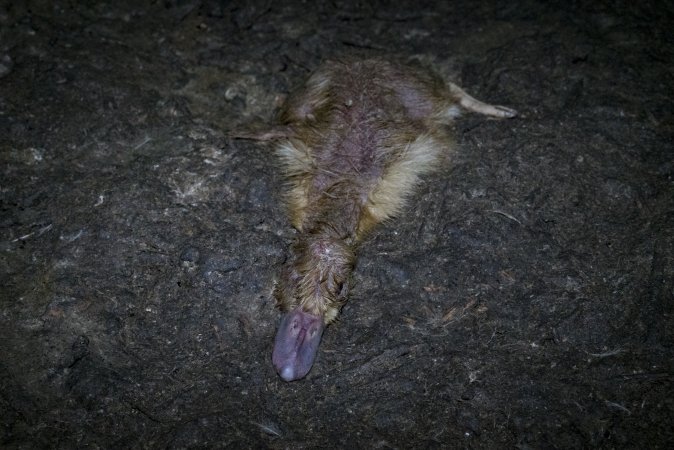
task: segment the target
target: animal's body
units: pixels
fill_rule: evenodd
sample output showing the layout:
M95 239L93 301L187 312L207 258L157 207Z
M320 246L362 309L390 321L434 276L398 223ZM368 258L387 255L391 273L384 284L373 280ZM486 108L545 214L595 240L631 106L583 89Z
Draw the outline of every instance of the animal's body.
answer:
M304 377L311 368L325 326L334 321L346 300L350 275L355 266L357 245L374 226L398 214L423 175L437 167L453 148L446 124L463 109L499 118L513 118L517 112L508 108L482 103L428 70L394 63L379 59L326 62L310 77L303 88L288 98L280 113L281 126L253 138L278 141L277 152L288 183L287 203L290 219L298 234L280 274L275 290L278 307L285 313L277 332L272 358L274 366L284 380L290 381Z

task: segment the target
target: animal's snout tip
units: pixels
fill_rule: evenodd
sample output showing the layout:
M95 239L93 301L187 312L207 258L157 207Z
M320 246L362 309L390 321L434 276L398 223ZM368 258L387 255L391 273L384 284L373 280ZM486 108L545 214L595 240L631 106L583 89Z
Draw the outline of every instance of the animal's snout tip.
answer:
M298 378L295 377L295 372L293 368L289 366L281 367L278 371L279 376L285 381L288 382L293 381Z

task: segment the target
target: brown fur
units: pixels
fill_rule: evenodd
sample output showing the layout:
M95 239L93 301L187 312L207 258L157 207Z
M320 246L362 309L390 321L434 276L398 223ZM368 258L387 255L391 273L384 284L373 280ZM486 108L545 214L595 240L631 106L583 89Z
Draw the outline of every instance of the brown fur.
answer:
M451 155L452 141L447 131L446 122L457 115L461 108L497 117L513 117L514 110L485 104L471 97L455 85L446 83L431 71L388 62L380 59L326 62L307 81L304 88L288 98L280 115L281 127L258 137L262 139L280 139L277 150L288 184L286 199L291 222L299 232L275 289L275 295L280 308L287 312L299 306L305 311L321 316L326 324L334 321L347 296L349 277L354 267L356 246L373 227L401 212L407 199L423 175L437 167L442 159Z

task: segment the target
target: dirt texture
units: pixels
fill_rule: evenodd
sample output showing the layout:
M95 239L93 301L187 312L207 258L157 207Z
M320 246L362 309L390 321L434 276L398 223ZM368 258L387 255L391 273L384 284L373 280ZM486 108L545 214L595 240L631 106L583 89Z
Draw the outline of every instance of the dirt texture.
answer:
M401 1L349 2L161 0L155 1L76 2L58 1L0 2L0 447L11 449L56 448L670 448L674 439L674 80L674 9L671 2ZM419 59L481 100L516 108L521 115L505 122L468 114L454 123L457 152L450 169L426 177L404 215L378 229L360 248L353 287L339 322L326 330L316 363L306 379L284 383L271 366L271 345L279 317L270 293L294 233L282 205L283 182L270 147L229 137L230 131L271 123L279 102L326 58L352 53Z

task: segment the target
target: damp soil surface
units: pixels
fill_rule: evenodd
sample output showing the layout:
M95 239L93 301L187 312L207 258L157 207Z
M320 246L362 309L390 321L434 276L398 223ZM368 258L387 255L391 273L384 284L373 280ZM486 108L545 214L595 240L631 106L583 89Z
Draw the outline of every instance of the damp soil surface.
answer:
M346 2L168 0L149 2L32 1L0 3L0 447L12 449L47 448L670 448L674 437L674 152L672 3L503 1L499 2ZM327 328L314 368L304 380L284 383L271 366L271 345L279 317L270 290L295 234L282 207L283 182L270 146L230 138L231 131L270 124L281 100L325 59L352 53L418 59L480 99L516 108L521 115L509 121L466 115L453 124L457 147L452 166L425 178L405 214L379 228L360 248L351 294L338 323Z

